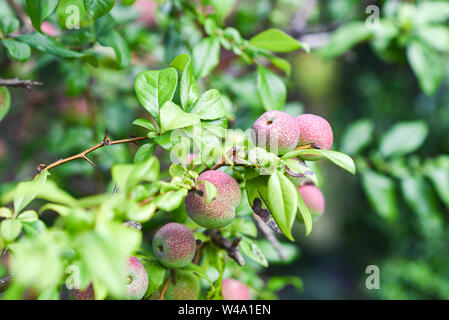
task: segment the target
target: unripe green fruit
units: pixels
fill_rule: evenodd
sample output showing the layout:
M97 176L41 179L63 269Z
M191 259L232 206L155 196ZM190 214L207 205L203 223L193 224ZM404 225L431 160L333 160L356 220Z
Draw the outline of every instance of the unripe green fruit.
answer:
M198 190L190 191L185 200L186 211L190 218L199 225L206 228L219 228L227 225L235 218L235 208L241 203L241 191L237 182L229 175L221 171L209 170L199 175L198 181L208 181L216 187L217 191L217 196L209 202L207 200L207 194L204 183L199 183Z
M310 114L304 114L296 117L295 120L301 133L299 140L299 146L313 144L322 149L330 150L332 146L333 142L333 134L332 129L328 121L321 117L316 115ZM322 158L322 156L313 155L301 154L301 158L304 160L317 160Z
M94 291L92 284L90 284L87 288L83 290L77 289L73 289L71 290L72 298L75 300L95 300L95 296Z
M261 115L255 122L252 127L251 135L256 146L264 148L269 151L278 155L282 155L294 149L298 144L300 136L300 131L295 121L295 119L288 114L284 112L276 110L271 110Z
M324 213L325 207L325 200L323 195L320 189L313 185L303 185L298 187L298 190L305 204L308 208L313 218L316 218Z
M143 298L148 287L149 282L148 275L143 265L138 258L134 257L130 257L128 261L127 270L128 275L127 276L127 294L126 296L128 300L139 300Z
M170 300L197 300L200 294L200 284L199 280L193 273L185 271L177 270L174 275L174 276L170 281L167 287L165 294L165 299Z
M223 300L250 300L250 292L247 286L241 282L237 280L229 278L230 279L224 279L222 282L222 288Z
M196 242L192 231L184 225L177 223L168 223L158 230L153 239L153 252L162 264L170 268L178 268L183 267L190 263L193 259L196 247Z

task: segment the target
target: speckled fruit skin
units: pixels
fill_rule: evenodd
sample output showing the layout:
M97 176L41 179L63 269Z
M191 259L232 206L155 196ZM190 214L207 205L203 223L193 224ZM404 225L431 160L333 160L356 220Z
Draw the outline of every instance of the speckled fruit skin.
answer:
M325 209L325 200L323 195L320 189L313 185L303 185L298 187L298 190L306 206L308 207L313 218L315 218L322 215Z
M158 230L153 239L153 252L162 264L170 268L177 268L184 267L192 261L195 253L196 245L194 236L191 230L182 224L176 223L168 223Z
M170 281L168 285L164 296L166 300L197 300L199 296L200 292L200 283L198 279L194 274L190 272L177 270L174 275L174 278Z
M94 291L92 284L90 284L87 288L83 290L77 289L71 289L72 297L75 300L95 300L95 296Z
M310 144L316 144L319 148L328 150L332 148L333 142L333 134L332 129L330 125L327 120L319 116L311 114L304 114L296 117L295 120L301 133L298 146L302 146ZM308 160L312 161L321 159L321 156L302 154L301 157L304 160Z
M127 275L130 281L127 286L126 291L127 289L127 296L126 296L128 300L139 300L143 298L148 287L149 282L148 275L143 265L138 258L134 257L130 257L128 260L127 269Z
M237 182L229 175L221 171L211 170L199 174L198 181L210 181L217 189L217 194L216 198L209 202L207 202L207 196L204 183L199 183L198 187L202 193L202 195L195 191L190 191L185 200L186 211L190 218L199 225L206 228L219 228L228 225L235 217L235 208L241 203L241 191Z
M264 148L269 151L276 154L281 155L293 150L298 144L300 137L300 131L293 117L284 112L276 110L271 110L261 115L255 122L252 127L251 133L253 141L256 146Z
M247 286L241 282L237 280L228 278L229 279L224 279L222 282L222 288L223 300L250 300L250 292Z

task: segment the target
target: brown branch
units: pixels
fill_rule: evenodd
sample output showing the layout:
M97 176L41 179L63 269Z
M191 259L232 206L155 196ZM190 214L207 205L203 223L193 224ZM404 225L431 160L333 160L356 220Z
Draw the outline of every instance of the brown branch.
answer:
M234 260L241 266L245 265L245 261L240 252L238 246L242 238L240 237L233 239L232 242L228 239L222 236L220 231L216 229L210 229L205 231L205 234L210 237L213 243L219 247L225 250L230 258Z
M193 258L193 263L197 265L199 265L199 264L201 257L201 253L203 248L205 244L205 243L200 240L196 240L196 244L197 246L194 259Z
M170 276L165 283L160 295L161 296L157 299L159 300L163 300L164 298L165 293L167 288L170 281Z
M70 157L63 159L58 160L48 165L49 166L42 164L37 167L38 174L34 177L36 178L41 172L45 170L49 170L54 168L65 163L78 159L83 159L89 162L95 166L94 163L87 158L87 154L100 148L106 146L124 143L132 143L141 140L149 139L146 137L135 137L131 138L112 141L105 135L104 140L96 145L80 153Z
M3 293L7 288L11 282L12 279L11 276L7 276L5 277L0 279L0 293Z
M13 87L20 87L29 90L34 86L39 86L43 84L40 82L29 80L21 80L17 78L13 78L15 79L0 79L0 86Z
M295 150L313 149L320 149L322 148L315 144L306 144L308 145L299 146L294 149Z
M252 215L259 229L260 229L267 239L273 246L277 251L278 252L281 259L281 260L285 261L286 259L284 251L280 243L274 234L272 229L257 215L253 213Z
M244 166L248 165L247 163L238 157L238 153L239 149L238 147L233 147L232 149L227 152L227 156L231 158L231 163L226 163L226 159L223 155L221 158L216 164L211 167L211 170L215 170L223 166Z

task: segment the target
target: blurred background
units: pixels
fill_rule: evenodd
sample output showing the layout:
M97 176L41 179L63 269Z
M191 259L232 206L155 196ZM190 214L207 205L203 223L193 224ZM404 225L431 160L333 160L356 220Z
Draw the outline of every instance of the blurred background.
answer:
M449 299L448 209L449 205L449 92L448 88L449 16L448 1L264 0L225 1L223 25L235 27L246 40L264 29L275 27L308 44L312 52L297 51L281 55L291 63L291 76L272 68L283 80L287 88L286 112L296 115L304 112L317 114L330 121L334 134L334 148L354 157L358 171L355 177L324 161L313 164L319 173L320 186L326 198L326 212L314 225L310 237L304 238L303 225L297 224L293 233L299 245L289 264L273 262L263 275L297 275L304 281L301 291L289 285L279 293L280 299ZM19 181L32 179L38 165L77 153L102 140L106 128L110 136L117 139L139 134L140 129L131 122L145 113L135 97L133 81L139 71L166 67L177 54L191 51L203 36L193 16L176 11L174 1L127 0L114 7L111 14L118 23L118 29L132 50L131 65L121 70L112 69L107 57L114 54L103 47L105 59L97 68L79 59L64 59L38 51L25 63L13 62L3 47L0 51L0 78L34 79L44 84L28 91L22 88L10 88L12 107L0 125L0 194L9 190ZM247 129L265 110L257 93L256 67L245 63L234 52L221 48L220 63L211 75L200 80L201 88L216 88L228 98L229 128ZM52 171L52 178L76 197L107 191L112 164L131 162L137 146L119 144L113 148L104 148L91 155L97 168L84 161L75 161ZM380 268L380 289L368 290L365 285L369 264ZM61 34L57 13L49 17L47 33ZM0 4L0 16L9 14L11 9L3 0ZM167 155L159 150L159 156L169 164ZM86 16L82 23L90 24Z

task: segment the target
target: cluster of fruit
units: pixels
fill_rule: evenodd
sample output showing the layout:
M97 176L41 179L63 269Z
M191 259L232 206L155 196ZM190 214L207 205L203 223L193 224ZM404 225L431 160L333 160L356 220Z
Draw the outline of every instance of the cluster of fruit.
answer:
M327 120L319 116L311 114L303 114L294 118L285 112L274 110L265 113L256 120L252 127L252 135L255 145L263 148L278 155L283 155L297 148L331 149L333 142L333 134L332 129ZM292 179L296 185L302 198L314 217L321 215L324 211L325 207L325 202L324 197L320 189L307 181ZM320 156L305 153L301 155L301 159L294 158L303 164L302 160L312 161L319 160Z
M252 126L253 140L256 146L263 148L278 155L282 155L299 147L309 146L313 148L328 149L332 148L333 138L332 129L327 121L321 117L310 114L304 114L294 118L284 112L275 110L264 113ZM185 206L188 216L198 225L208 229L220 228L230 224L235 217L235 209L240 204L242 197L239 185L230 175L218 170L208 170L199 175L197 188L189 192L185 200ZM178 269L186 266L193 261L196 249L196 243L193 232L185 225L171 222L161 227L155 234L152 244L154 254L163 265L172 269L176 269L165 291L165 298L172 300L190 300L197 299L200 294L200 284L198 279L193 273ZM148 276L142 263L135 257L131 257L128 263L128 278L127 295L128 299L142 299L148 287ZM298 189L304 201L314 216L322 215L325 206L324 198L320 190L306 181L301 180ZM222 283L223 299L250 299L250 294L247 286L236 279L225 279ZM207 192L204 180L212 183L217 190L216 197L211 201L207 201ZM74 290L74 299L93 298L93 291L91 287L84 291ZM306 160L310 161L320 159L315 155L304 154L297 161Z

